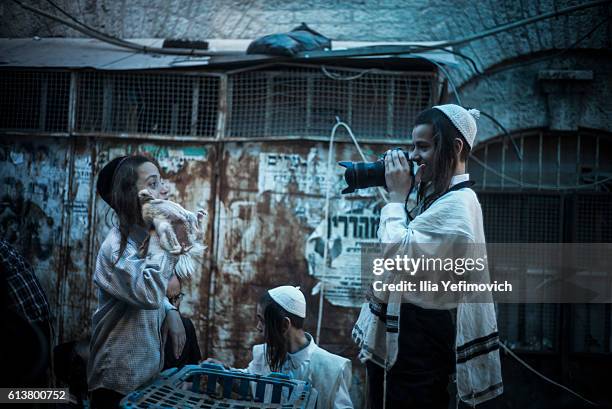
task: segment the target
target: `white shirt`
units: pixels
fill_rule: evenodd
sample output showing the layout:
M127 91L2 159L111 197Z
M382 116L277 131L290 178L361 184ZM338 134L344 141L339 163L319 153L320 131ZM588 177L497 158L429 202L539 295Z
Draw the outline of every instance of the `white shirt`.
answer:
M468 173L463 173L465 174L454 175L451 179L449 188L459 183L470 180L469 179L469 175Z
M408 229L408 224L405 215L404 203L388 203L381 209L380 226L379 233L381 242L388 243L409 242L413 235L412 230ZM470 180L468 172L463 174L455 175L451 178L449 188L462 182Z
M318 347L309 333L304 333L308 340L308 344L298 351L294 353L288 353L287 358L283 364L281 370L282 373L290 376L295 379L305 381L310 381L310 360L313 353ZM348 376L342 376L339 386L334 398L333 409L341 409L354 408L349 395L349 390L348 379L350 379L350 369ZM246 370L248 372L260 375L269 375L271 372L266 362L265 356L253 356L253 360L249 364ZM312 384L314 388L317 389L317 385ZM258 351L264 351L263 348Z
M97 256L94 274L94 282L98 289L98 306L92 318L92 333L87 373L89 390L104 388L123 394L127 394L157 376L163 367L163 350L161 328L167 311L174 308L165 296L167 283L173 272L177 258L162 250L157 235L151 236L148 253L144 258L139 255L139 248L147 233L145 229L133 226L125 249L121 257L117 260L120 243L120 231L116 228L111 229L101 246Z

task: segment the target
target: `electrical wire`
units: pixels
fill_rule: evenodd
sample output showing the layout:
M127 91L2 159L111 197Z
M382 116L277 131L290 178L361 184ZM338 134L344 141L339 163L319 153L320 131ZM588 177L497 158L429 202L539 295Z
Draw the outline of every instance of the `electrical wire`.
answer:
M468 36L455 40L448 41L437 45L442 47L457 46L487 37L498 33L527 25L542 20L567 14L588 8L590 8L612 3L612 0L598 0L565 8L519 20L519 21L503 24L499 26Z
M363 54L366 55L386 55L409 54L416 52L427 51L442 51L459 57L467 61L472 68L473 71L479 73L483 73L478 67L474 59L458 51L452 49L448 47L444 48L434 45L411 44L409 45L391 45L385 46L385 51L376 52L369 54ZM357 49L366 50L374 50L376 46L368 46L364 47L357 47Z
M445 47L442 48L435 46L420 45L416 44L411 46L419 49L430 50L437 50L449 53L450 54L455 55L459 57L464 59L469 62L474 72L479 73L477 74L482 74L482 71L479 69L477 64L474 59L458 51Z
M526 183L519 180L506 175L496 170L475 156L471 154L470 159L481 166L488 171L508 181L518 185L521 187L534 188L552 190L574 190L588 188L598 185L610 182L612 181L612 177L608 177L604 179L595 182L584 184L568 186L561 186Z
M336 117L337 123L335 127L343 126L347 131L359 154L363 162L367 162L368 160L362 150L352 130L349 125L344 122L337 116ZM378 185L377 189L381 197L385 203L388 203L389 201L384 189Z
M587 399L565 386L556 382L551 379L540 373L532 367L519 357L508 347L504 343L500 341L499 344L506 352L520 363L529 370L537 375L541 378L554 385L561 388L582 400L594 406L600 406L595 403Z
M588 188L612 181L612 176L592 183L569 186L558 186L550 185L532 184L520 181L504 174L494 169L475 156L471 154L470 159L482 166L482 167L504 179L523 187L543 189L554 190L572 190ZM492 116L488 114L483 115L490 119L504 131L506 137L510 138L511 142L514 142L506 129ZM444 72L448 79L452 89L458 102L460 101L457 89L452 79L444 69ZM518 148L515 144L515 148L518 154ZM522 156L520 154L518 158L522 160ZM459 105L463 105L460 102Z
M96 33L101 36L105 36L113 39L117 41L124 41L119 38L113 35L107 34L84 23L79 20L59 6L52 0L46 0L51 6L57 10L62 14L67 17L74 22L79 25L86 29ZM105 66L110 65L125 58L130 58L129 57L123 57L118 60L108 64L105 64Z
M501 129L504 133L506 137L508 137L513 147L518 158L518 159L522 161L523 159L522 155L515 141L507 130L496 118L489 114L481 110L479 110L480 114L490 120Z
M137 51L171 55L184 55L207 56L218 55L221 53L192 49L188 50L168 49L144 46L107 35L82 23L77 24L33 7L24 4L18 0L11 0L23 8L32 12L57 21L93 38L118 46L132 49ZM498 33L516 28L542 20L567 14L577 11L612 3L612 0L599 0L565 8L519 20L476 33L456 40L448 41L431 46L421 46L424 47L431 47L431 49L443 49L447 47L460 45L484 38ZM365 53L361 52L361 55L381 55L404 54L411 53L415 50L409 46L404 49L398 46L397 51L389 52L370 52ZM348 57L360 55L359 50L353 50L353 53L350 52L344 55ZM337 53L335 53L326 58L337 58ZM69 18L78 21L72 17Z
M49 4L65 16L67 17L76 23L93 31L100 32L98 33L104 34L93 28L93 27L89 26L82 22L78 20L73 16L60 7L54 2L51 0L46 0Z
M229 52L215 52L192 49L170 49L155 47L145 46L111 36L88 26L83 23L78 24L36 8L25 4L18 0L11 0L21 7L34 13L51 19L65 25L90 37L116 46L133 50L140 52L168 55L208 56L225 55L233 54ZM233 53L237 55L242 53Z
M328 267L327 265L329 241L329 216L330 194L330 188L332 184L332 176L333 172L331 168L332 164L334 138L336 131L339 125L337 123L333 128L330 137L328 152L328 157L325 182L326 181L325 201L324 212L324 239L323 262L323 274L320 280L320 287L317 325L316 330L316 343L320 344L320 335L322 323L324 298L325 287Z
M463 106L463 105L456 86L449 73L442 65L435 61L426 57L422 56L418 56L418 58L423 59L437 66L444 74L447 79L455 96L458 105Z
M598 29L606 23L610 21L612 17L607 17L594 26L591 30L568 46L559 52L554 54L548 55L522 62L513 64L506 65L486 70L485 71L475 75L471 80L484 76L486 79L486 76L503 71L508 69L512 69L528 65L542 61L547 60L558 58L574 48L589 37Z
M612 0L598 0L541 14L498 26L455 40L442 42L435 45L427 46L422 46L434 50L443 50L448 47L461 45L509 30L517 28L546 19L557 17L581 10L600 6L612 3ZM348 57L367 56L386 55L407 54L414 52L413 45L401 46L386 47L386 49L377 51L370 46L366 47L357 47L342 53L336 53L327 57L320 55L316 55L316 58L336 58L340 56ZM308 57L309 53L303 53Z
M560 186L536 184L532 184L524 182L506 175L496 170L472 154L469 158L487 170L506 180L525 188L535 188L540 189L555 190L559 191L564 190L572 190L588 188L612 181L612 177L608 177L604 179L595 182L584 184L568 186ZM515 149L521 161L523 156L519 154L518 147L515 145L513 140L507 130L492 116L488 114L483 114L490 119L504 131L506 137L508 137L514 145ZM449 81L452 85L452 87L455 92L455 97L459 100L457 91L455 86L454 86L452 78L449 78Z
M324 65L322 65L321 68L322 72L328 77L335 80L348 81L354 80L359 78L372 71L374 70L372 69L367 69L362 71L357 74L350 76L341 76L334 74L330 73Z
M318 317L317 316L316 336L315 341L319 343L321 329L322 325L325 284L328 268L327 264L329 241L329 217L330 191L332 175L331 165L333 154L333 144L337 130L341 127L345 128L349 134L355 146L363 161L368 161L362 150L349 125L344 122L338 117L336 117L336 123L333 127L330 134L330 139L328 151L328 158L326 174L326 186L324 212L324 231L323 274L320 279ZM388 199L381 187L377 187L380 194L385 202L388 203Z

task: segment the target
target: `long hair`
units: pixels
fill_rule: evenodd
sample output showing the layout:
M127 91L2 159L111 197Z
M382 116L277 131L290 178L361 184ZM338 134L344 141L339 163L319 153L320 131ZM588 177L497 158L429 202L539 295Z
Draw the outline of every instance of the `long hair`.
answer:
M142 163L151 162L155 164L151 159L141 155L134 155L127 158L120 163L114 174L112 179L111 196L111 204L119 220L120 242L119 255L115 263L123 254L127 245L127 241L130 231L132 225L142 223L141 208L138 197L138 190L136 185L138 180L138 168Z
M423 211L427 208L448 189L452 177L457 163L457 153L455 150L455 139L460 138L463 142L463 148L460 154L461 161L466 161L469 155L471 149L464 137L443 112L435 108L430 108L420 113L417 117L415 122L415 126L426 124L431 125L433 129L433 135L434 151L433 160L432 179L427 185L420 188L417 197L418 202L423 204ZM433 191L425 197L425 193L428 191L430 186L433 187Z
M266 344L266 361L271 370L276 372L280 371L288 353L288 339L286 335L285 324L285 318L289 318L292 326L299 329L303 328L304 319L286 311L277 303L272 298L266 290L259 303L262 308L264 316L264 336Z

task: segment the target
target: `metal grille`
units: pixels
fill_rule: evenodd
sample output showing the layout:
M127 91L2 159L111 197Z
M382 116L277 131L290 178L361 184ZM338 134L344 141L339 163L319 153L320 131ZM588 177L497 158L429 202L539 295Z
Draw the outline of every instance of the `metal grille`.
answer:
M573 338L571 343L573 352L589 352L608 353L612 352L612 309L610 304L580 304L571 306L571 320L573 328L572 332ZM612 194L575 194L574 201L573 241L583 243L612 243L612 209L610 205L612 198Z
M567 134L533 131L512 135L511 140L506 137L495 138L477 146L469 163L470 172L483 188L506 189L520 189L524 188L546 190L554 190L560 188L570 188L596 183L592 190L603 191L612 191L612 182L602 183L604 179L612 177L612 163L603 159L612 157L612 138L587 132L580 132L576 134ZM524 159L520 160L517 150Z
M360 138L383 139L391 137L400 138L409 135L415 116L433 103L434 73L404 72L387 72L379 70L357 70L345 68L326 68L283 67L274 71L250 71L228 75L228 93L220 91L222 73L203 74L122 72L4 72L0 74L0 86L3 94L0 127L7 130L109 135L156 135L174 137L190 136L216 137L219 130L221 137L327 137L337 117L347 122ZM75 79L74 119L69 119L71 74ZM220 108L227 102L227 123L219 122ZM75 124L70 130L69 123Z
M486 238L488 243L553 243L562 241L562 196L550 194L520 194L480 192L478 196L482 206ZM555 304L499 304L498 309L500 337L511 347L531 351L553 351L558 349L559 319L560 307ZM521 285L526 286L530 285L527 274L526 279Z
M535 132L513 135L524 160L519 160L507 138L492 140L478 147L474 154L479 161L470 166L470 172L483 189L510 189L536 188L554 191L561 186L582 186L598 182L591 187L591 191L610 191L612 183L600 183L612 175L612 138L608 135L580 132L573 135ZM564 197L561 193L556 194L481 192L479 196L482 203L485 228L488 242L563 242L565 237L574 242L612 242L612 211L609 205L611 195L602 193L571 193L568 198L573 205L573 211L563 208ZM526 305L500 304L498 309L500 333L503 339L511 345L520 349L537 351L558 350L559 339L560 306L551 304L532 304ZM573 352L612 353L612 314L610 305L578 304L569 306L569 342ZM563 217L571 217L571 238L563 230ZM515 179L510 180L500 175Z
M487 242L496 243L557 243L562 241L562 196L551 194L535 194L495 193L479 192L478 196L483 210L483 220Z
M64 72L7 72L0 73L0 113L0 129L31 132L68 132L68 121L70 82L70 73Z
M217 124L218 96L218 78L175 74L86 73L78 75L76 132L98 132L114 134L144 134L178 136L214 136Z
M612 194L579 194L575 196L575 201L573 226L574 242L585 243L612 243L612 208L610 205L612 202Z
M409 134L416 114L432 104L433 75L426 73L389 73L377 71L361 71L345 69L325 69L288 67L280 71L253 71L236 74L229 77L230 100L229 105L230 118L228 124L227 137L327 137L337 117L348 123L358 137L371 138L403 137Z
M612 352L612 309L610 304L577 304L571 306L572 339L571 342L572 352L587 352L608 353Z
M498 328L501 338L510 348L528 351L536 351L540 352L549 351L557 351L559 346L558 339L559 335L560 307L556 304L498 304Z

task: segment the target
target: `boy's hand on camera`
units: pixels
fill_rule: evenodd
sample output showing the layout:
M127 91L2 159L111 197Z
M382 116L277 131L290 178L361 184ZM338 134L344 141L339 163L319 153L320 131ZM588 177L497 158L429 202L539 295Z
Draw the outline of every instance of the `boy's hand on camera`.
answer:
M385 179L390 198L390 202L397 203L404 203L412 186L412 181L410 165L403 152L396 150L389 150L385 156ZM423 172L424 164L418 167L415 177L415 184L419 183Z

